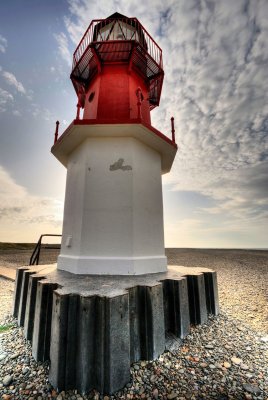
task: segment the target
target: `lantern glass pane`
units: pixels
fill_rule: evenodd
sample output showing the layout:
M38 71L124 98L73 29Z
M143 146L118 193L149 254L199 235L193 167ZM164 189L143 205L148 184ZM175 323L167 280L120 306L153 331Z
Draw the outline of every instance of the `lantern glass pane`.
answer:
M139 41L139 37L136 28L122 21L112 21L112 22L104 26L103 28L99 29L97 37L97 41L118 40L135 40Z

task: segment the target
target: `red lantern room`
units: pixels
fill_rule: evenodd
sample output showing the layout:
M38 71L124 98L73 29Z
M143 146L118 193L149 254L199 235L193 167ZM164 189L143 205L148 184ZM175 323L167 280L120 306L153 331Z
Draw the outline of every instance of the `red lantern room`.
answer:
M103 121L123 122L130 119L142 119L146 124L150 124L150 110L159 105L164 73L162 67L162 51L138 20L134 18L129 18L117 13L105 19L92 21L74 53L71 78L78 97L78 109L84 109L83 119Z

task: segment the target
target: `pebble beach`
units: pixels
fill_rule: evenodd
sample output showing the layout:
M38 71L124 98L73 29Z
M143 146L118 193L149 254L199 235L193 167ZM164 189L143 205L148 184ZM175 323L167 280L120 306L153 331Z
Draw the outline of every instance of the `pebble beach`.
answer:
M181 400L198 399L249 399L268 400L268 251L250 250L166 249L169 264L196 267L206 267L217 271L221 315L214 317L210 316L206 325L192 327L190 333L185 340L179 342L154 361L142 361L133 365L131 369L131 382L112 396L102 395L94 391L85 395L74 390L58 393L48 382L49 363L36 363L32 357L30 343L24 339L23 330L16 325L16 321L11 317L12 301L14 290L14 282L0 278L0 374L0 399L23 399L38 400L54 398L58 400L105 399L177 399ZM31 251L8 251L0 250L0 266L11 268L27 264ZM42 263L56 262L56 253L42 256Z

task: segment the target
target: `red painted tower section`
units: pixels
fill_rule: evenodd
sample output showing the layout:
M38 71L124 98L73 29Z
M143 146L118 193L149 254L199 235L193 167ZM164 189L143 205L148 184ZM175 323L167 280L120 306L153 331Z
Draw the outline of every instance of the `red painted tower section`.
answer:
M105 20L93 20L78 46L74 54L71 78L78 97L78 108L84 108L83 119L102 123L106 121L117 123L126 122L132 119L141 119L146 125L151 125L150 110L159 105L164 73L162 67L162 51L145 29L136 18L128 18L116 12Z

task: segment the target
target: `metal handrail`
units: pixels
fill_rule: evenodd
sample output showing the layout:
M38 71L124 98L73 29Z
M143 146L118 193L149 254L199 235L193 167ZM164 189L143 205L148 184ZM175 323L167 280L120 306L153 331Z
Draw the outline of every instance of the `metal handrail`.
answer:
M29 265L38 265L39 263L40 253L42 245L42 238L45 237L60 237L63 235L57 234L42 234L39 239L34 249L30 259ZM54 247L45 247L48 249L56 248Z
M137 19L138 18L128 18L124 19L119 18L117 19L106 19L92 20L87 30L80 41L73 55L73 70L79 62L88 46L95 42L106 42L111 40L115 40L122 41L127 40L128 36L132 40L140 44L144 49L162 69L162 50L147 31ZM125 39L118 39L114 37L114 30L112 30L108 37L102 37L101 32L100 34L101 29L110 24L114 24L117 22L122 22L126 25L122 28L121 28L123 36L125 36ZM98 40L94 37L95 29L98 24L98 33L99 31ZM132 29L134 26L134 32ZM143 38L141 41L141 37Z

